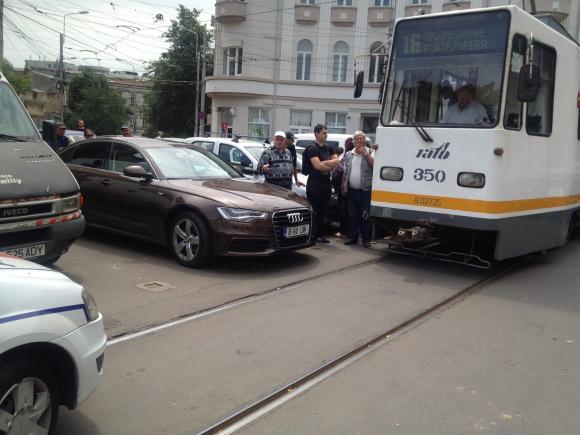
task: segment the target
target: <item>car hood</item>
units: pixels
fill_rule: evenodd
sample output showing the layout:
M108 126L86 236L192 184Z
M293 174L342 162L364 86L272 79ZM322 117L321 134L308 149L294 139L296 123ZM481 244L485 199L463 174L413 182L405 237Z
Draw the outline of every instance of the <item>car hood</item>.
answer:
M45 267L36 263L9 255L0 253L0 269L17 270L50 270Z
M276 187L276 186L244 179L223 179L201 180L182 179L178 180L167 180L167 183L173 187L184 192L205 197L221 203L226 206L256 210L267 211L300 207L308 207L308 202L302 197L289 190Z
M66 194L78 191L78 184L66 166L54 151L43 142L0 142L0 192L3 200L16 199L41 196Z

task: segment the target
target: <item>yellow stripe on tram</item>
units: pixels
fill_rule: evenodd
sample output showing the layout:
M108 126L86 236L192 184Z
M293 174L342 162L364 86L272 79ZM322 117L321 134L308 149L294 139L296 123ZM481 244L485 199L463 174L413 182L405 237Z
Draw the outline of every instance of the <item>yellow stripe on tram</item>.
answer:
M551 208L572 205L580 202L580 194L569 196L537 198L501 201L492 201L425 195L373 190L372 193L372 200L378 202L438 208L452 210L492 214L500 214Z

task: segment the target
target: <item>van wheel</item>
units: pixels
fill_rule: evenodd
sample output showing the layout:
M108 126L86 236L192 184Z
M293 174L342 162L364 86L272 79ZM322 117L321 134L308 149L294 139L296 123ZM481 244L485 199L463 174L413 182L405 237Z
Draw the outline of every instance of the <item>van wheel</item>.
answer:
M197 215L191 212L184 212L177 215L173 220L170 226L169 235L169 245L173 256L180 264L190 267L200 267L204 265L209 261L210 245L210 235L206 225Z
M17 358L0 365L0 433L31 434L53 434L58 416L59 398L59 392L55 375L46 361L36 358L34 362L24 358Z

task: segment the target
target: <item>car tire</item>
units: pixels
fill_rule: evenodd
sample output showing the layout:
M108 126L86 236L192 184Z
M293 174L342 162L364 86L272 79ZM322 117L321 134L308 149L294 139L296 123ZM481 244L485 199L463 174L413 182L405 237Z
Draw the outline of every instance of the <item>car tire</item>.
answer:
M51 366L43 358L35 358L33 362L30 358L16 358L0 364L0 433L5 433L13 430L17 433L29 434L44 433L53 434L55 430L59 407L59 392L57 379Z
M211 249L210 248L210 234L206 224L194 212L182 212L173 219L170 225L168 239L170 249L173 256L180 264L189 267L200 267L205 265L209 262Z

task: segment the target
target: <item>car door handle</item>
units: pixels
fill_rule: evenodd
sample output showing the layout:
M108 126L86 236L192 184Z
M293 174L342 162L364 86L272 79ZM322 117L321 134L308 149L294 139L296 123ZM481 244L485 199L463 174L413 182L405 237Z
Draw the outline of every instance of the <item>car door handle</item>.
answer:
M103 179L101 182L101 184L106 186L111 185L111 181L108 179Z

